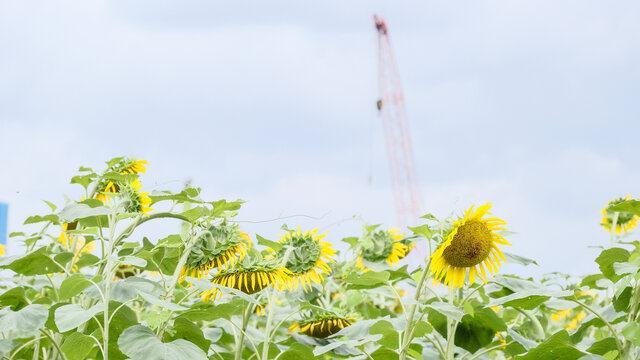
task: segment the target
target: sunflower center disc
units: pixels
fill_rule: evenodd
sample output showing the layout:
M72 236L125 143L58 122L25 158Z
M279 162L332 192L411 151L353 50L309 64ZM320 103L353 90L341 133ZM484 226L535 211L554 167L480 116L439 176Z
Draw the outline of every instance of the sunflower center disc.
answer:
M459 227L450 245L444 250L443 255L446 261L450 264L457 267L470 267L478 264L485 260L489 255L491 250L492 238L490 230L482 223L478 221L472 221Z

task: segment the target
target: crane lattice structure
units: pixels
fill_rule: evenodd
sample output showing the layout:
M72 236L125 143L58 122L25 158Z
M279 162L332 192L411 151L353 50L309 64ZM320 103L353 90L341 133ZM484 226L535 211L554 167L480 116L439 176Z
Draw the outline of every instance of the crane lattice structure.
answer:
M415 164L403 92L396 62L394 57L386 21L382 18L374 14L374 19L377 32L378 46L379 98L377 105L382 121L396 212L399 224L403 227L414 225L420 215L420 197L417 182Z

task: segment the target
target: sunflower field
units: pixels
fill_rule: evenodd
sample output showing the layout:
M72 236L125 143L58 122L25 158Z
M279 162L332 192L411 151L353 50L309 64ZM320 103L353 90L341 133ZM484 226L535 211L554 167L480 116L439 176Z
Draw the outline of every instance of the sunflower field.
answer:
M503 262L534 266L536 261L509 253L508 214L501 214L489 204L480 204L449 218L440 219L430 214L422 216L418 226L403 230L365 224L360 234L338 240L325 231L284 223L281 234L249 234L236 220L243 201L201 199L199 188L188 187L180 191L146 191L138 176L146 171L148 161L117 157L107 162L104 170L81 167L70 183L78 186L78 196L64 204L47 203L50 213L28 217L24 224L39 231L10 233L12 243L24 245L25 253L8 256L0 244L0 358L5 359L34 359L233 360L360 359L526 359L621 359L640 359L640 242L626 240L637 224L640 202L629 197L612 200L602 211L602 226L611 236L596 259L600 272L580 278L554 273L537 280L500 273ZM405 257L420 248L427 249L421 266L409 268ZM157 223L181 223L174 233L158 235Z

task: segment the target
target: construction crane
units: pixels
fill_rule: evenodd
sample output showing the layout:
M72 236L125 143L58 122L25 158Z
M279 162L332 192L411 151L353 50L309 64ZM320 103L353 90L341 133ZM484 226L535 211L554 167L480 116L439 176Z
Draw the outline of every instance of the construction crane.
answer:
M404 98L400 78L394 56L387 26L385 20L374 14L375 27L377 31L378 49L379 97L377 104L378 112L382 120L395 207L398 223L403 227L415 225L420 214L421 203L417 182L414 158Z

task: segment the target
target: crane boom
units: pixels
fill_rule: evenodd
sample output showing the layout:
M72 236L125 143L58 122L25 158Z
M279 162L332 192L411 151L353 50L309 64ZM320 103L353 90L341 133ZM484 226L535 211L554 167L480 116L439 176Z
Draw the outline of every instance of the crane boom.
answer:
M394 56L387 26L385 20L379 16L374 15L378 44L379 98L377 105L382 120L390 174L396 211L397 220L402 227L414 225L419 215L420 209L420 198L415 167L415 163L404 98L400 78Z

